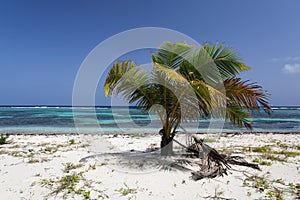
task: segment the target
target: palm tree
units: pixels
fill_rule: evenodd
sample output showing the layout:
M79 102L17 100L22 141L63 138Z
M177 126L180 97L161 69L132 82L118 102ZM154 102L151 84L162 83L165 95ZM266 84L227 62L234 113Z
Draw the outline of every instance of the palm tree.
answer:
M147 112L154 112L158 115L163 128L159 131L162 136L161 145L161 155L173 155L172 141L181 122L187 120L192 120L197 121L202 117L210 115L216 117L223 117L229 120L231 123L240 127L252 128L251 124L249 120L251 110L258 110L261 105L268 113L270 110L266 92L257 84L242 80L236 76L242 71L250 69L239 58L234 50L221 44L215 43L213 46L206 42L199 50L182 42L174 44L170 42L165 42L152 56L152 64L153 70L150 72L135 64L135 62L127 60L115 62L107 75L104 87L105 95L120 94L130 103L134 103Z

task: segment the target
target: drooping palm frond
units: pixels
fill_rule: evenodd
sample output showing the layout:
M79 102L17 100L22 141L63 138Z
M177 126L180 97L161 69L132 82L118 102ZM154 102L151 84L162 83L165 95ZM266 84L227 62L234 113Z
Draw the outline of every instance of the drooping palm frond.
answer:
M241 107L233 104L228 104L226 108L226 119L229 119L230 123L234 125L237 125L240 129L243 125L248 129L252 129L252 125L250 121L249 122L249 118L251 118L251 116L249 112L245 110Z
M171 86L175 85L173 84L178 84L185 85L189 84L187 80L181 74L176 71L172 69L168 68L168 66L165 66L158 63L153 63L153 67L154 77L156 81L162 84L167 83Z
M152 83L150 84L144 85L136 90L132 93L130 101L131 103L135 102L137 106L138 106L144 110L153 113L153 112L158 115L164 128L166 127L171 128L173 123L175 123L176 119L181 117L180 107L179 100L175 94L169 89L160 84L156 83Z
M267 100L267 96L266 92L262 90L262 87L253 83L249 83L249 81L242 81L241 78L237 78L233 78L225 79L224 84L226 92L226 96L228 97L228 102L226 112L226 116L230 120L232 124L236 124L241 128L243 123L245 127L252 129L251 123L248 119L252 117L251 116L248 110L258 110L261 106L267 113L271 113L271 108Z
M261 89L263 88L255 83L249 83L249 81L243 81L239 78L234 77L234 78L225 79L224 84L226 92L226 96L229 98L230 104L234 104L251 110L255 109L259 109L260 105L261 106L265 109L268 113L271 109L267 100L267 96L266 92Z
M175 102L175 106L171 108L172 112L171 116L174 115L175 110L180 108L187 111L190 107L194 110L190 112L181 113L182 116L181 119L185 119L187 115L192 116L198 116L199 110L199 100L196 95L194 89L191 85L186 78L176 71L167 67L165 67L157 63L154 63L153 67L153 75L155 82L161 84L162 88L161 94L163 94L163 97L168 100L168 102L172 101ZM165 104L169 104L166 101Z
M115 63L108 73L106 81L104 85L104 89L106 96L114 94L122 94L123 98L130 103L137 103L137 106L141 106L146 112L150 109L152 105L156 104L155 100L155 88L151 83L151 74L146 70L142 69L133 62L127 61L122 62L120 61Z
M114 63L107 76L104 85L104 92L106 97L110 96L111 94L111 93L119 80L129 71L137 67L135 63L135 62L127 60L125 61L119 61Z
M204 115L208 115L212 109L215 109L221 107L225 107L227 98L225 94L213 87L207 84L203 81L199 80L194 80L189 83L193 86L195 94L196 94L199 102L199 108L203 113Z

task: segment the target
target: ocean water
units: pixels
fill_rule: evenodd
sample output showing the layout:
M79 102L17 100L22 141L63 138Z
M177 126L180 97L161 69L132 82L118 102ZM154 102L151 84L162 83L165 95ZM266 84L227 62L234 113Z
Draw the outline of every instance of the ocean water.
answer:
M108 133L106 132L115 133L123 132L140 133L157 133L161 127L160 122L156 115L150 115L135 107L116 107L112 108L108 107L78 107L74 108L70 107L15 107L5 106L7 107L0 107L0 133ZM262 111L252 113L253 129L254 132L300 132L300 107L273 107L273 113L269 115ZM197 132L226 132L247 131L244 127L242 130L227 123L221 123L217 126L212 125L212 119L199 119L198 123L190 123L184 124L184 128Z

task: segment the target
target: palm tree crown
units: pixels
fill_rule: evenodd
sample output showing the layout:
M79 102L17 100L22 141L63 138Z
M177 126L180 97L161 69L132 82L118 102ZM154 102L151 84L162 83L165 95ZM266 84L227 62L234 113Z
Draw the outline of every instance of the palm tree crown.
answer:
M152 56L152 71L150 72L137 65L132 61L127 60L115 62L107 75L104 87L104 91L106 96L120 93L130 103L134 103L147 112L152 111L158 115L162 125L161 133L162 137L161 147L166 149L161 153L167 155L172 153L172 140L181 122L185 120L197 120L201 117L213 114L216 117L224 117L232 123L240 127L244 126L251 129L250 116L250 110L259 109L260 105L268 112L271 110L267 100L267 93L257 84L242 80L236 76L242 71L250 69L239 58L234 50L221 44L216 43L212 45L206 42L199 50L182 42L174 44L170 42L165 42Z

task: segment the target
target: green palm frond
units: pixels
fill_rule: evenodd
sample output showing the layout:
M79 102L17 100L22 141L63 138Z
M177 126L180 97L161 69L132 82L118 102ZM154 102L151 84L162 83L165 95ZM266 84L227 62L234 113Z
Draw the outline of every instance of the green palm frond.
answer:
M196 80L194 81L190 81L190 84L193 86L195 94L196 94L199 102L199 106L204 113L208 114L211 109L221 106L224 106L224 102L226 102L226 96L220 91L210 86L203 81Z
M194 46L190 46L183 42L178 43L164 42L159 48L156 53L157 54L152 54L152 62L160 64L166 66L169 68L173 69L177 69L183 60L189 56L194 49L195 48Z
M135 67L130 70L125 74L122 77L116 84L113 92L116 94L122 94L122 95L126 101L130 101L132 94L137 90L141 88L143 88L144 85L148 85L150 82L150 75L149 71L142 69L139 67ZM148 98L151 98L149 97L148 97L147 93L143 94Z
M222 78L217 67L216 66L212 58L206 51L202 46L198 51L194 52L193 56L187 59L186 62L183 62L182 67L189 71L189 74L193 73L194 80L195 79L205 81L207 84L212 85L216 82L218 82L222 81Z
M244 125L247 129L252 129L252 126L250 120L249 122L249 118L251 118L251 116L249 112L244 110L240 107L236 105L232 104L228 104L226 108L226 118L230 120L231 124L236 125L240 128Z
M187 80L179 73L174 70L157 63L153 63L154 74L156 81L158 81L160 83L170 83L168 84L172 86L175 84L188 84Z
M104 86L104 92L106 97L110 96L113 90L117 83L123 76L125 74L132 69L137 67L135 63L135 62L127 60L128 61L119 61L114 63L107 76L106 79Z
M149 83L151 84L145 84L141 86L131 93L130 100L129 98L129 103L136 103L136 105L146 111L150 110L150 108L154 105L161 105L161 103L163 100L160 94L161 87L157 84Z
M180 112L180 108L178 103L180 100L171 90L167 88L160 84L151 83L151 84L144 85L136 90L132 93L131 98L129 102L131 103L135 102L137 106L138 106L144 110L147 111L155 112L159 117L162 122L163 125L167 123L164 122L167 120L171 121L181 116Z
M183 78L181 74L174 70L163 66L157 63L154 63L154 77L155 81L161 85L162 89L160 92L166 99L168 103L165 102L165 105L169 105L171 111L171 116L175 115L174 113L181 109L183 110L187 110L192 107L193 111L181 113L181 118L184 119L191 116L196 116L200 117L198 113L203 111L199 111L199 100L196 95L194 89L184 76ZM170 106L170 102L175 102L174 106Z
M210 57L213 61L214 63L217 67L223 79L229 78L234 76L245 70L249 70L250 68L242 62L236 52L232 49L226 46L225 48L223 44L219 45L220 44L216 43L214 45L208 44L210 43L205 43L202 47Z

